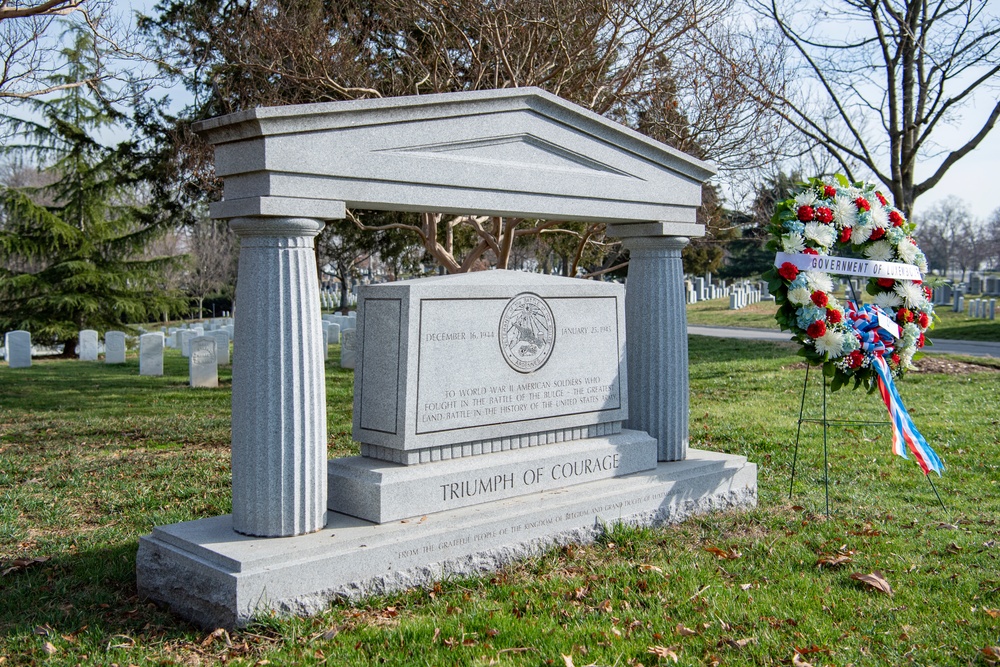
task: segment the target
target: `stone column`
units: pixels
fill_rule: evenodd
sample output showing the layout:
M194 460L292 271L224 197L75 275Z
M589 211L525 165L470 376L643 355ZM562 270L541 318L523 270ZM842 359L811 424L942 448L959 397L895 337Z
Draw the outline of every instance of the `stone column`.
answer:
M658 461L677 461L686 459L688 442L689 377L688 372L688 348L683 268L680 251L689 243L687 237L625 237L622 244L631 252L625 302L628 362L629 418L626 427L647 432L658 441Z
M325 224L313 218L260 217L232 219L229 225L240 238L240 248L235 321L232 396L232 453L233 527L238 533L266 537L301 535L322 529L326 521L327 489L326 401L320 305L313 239Z

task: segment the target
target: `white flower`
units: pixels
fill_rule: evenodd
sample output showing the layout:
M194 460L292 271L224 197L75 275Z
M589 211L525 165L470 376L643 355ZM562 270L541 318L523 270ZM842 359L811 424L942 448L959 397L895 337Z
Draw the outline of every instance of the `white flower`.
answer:
M825 224L814 222L805 223L804 237L808 239L812 239L824 247L828 247L832 245L836 239L836 231L830 226Z
M793 232L781 237L783 251L790 254L799 253L805 248L803 235Z
M869 239L874 227L869 225L859 225L854 227L850 239L851 243L857 245L863 243Z
M795 205L796 209L802 206L813 206L817 198L815 193L813 190L809 189L798 194L795 198Z
M886 209L881 206L878 202L874 202L869 212L874 226L883 229L887 228L889 225L888 215Z
M808 287L813 291L821 291L827 293L833 292L834 288L833 281L827 273L819 271L805 271L804 273Z
M811 302L811 293L806 287L798 287L788 291L788 297L791 302L796 305L804 305Z
M864 250L865 257L874 261L892 261L895 255L894 250L891 244L884 240L879 240L874 242Z
M822 354L828 355L829 359L837 358L843 354L844 340L844 334L829 327L824 335L818 338L814 339L814 344L817 351Z
M897 308L903 304L903 300L896 294L892 292L880 292L873 297L874 304L886 311Z
M854 227L857 223L857 209L853 200L838 193L833 204L834 222L840 230L846 227Z
M924 305L926 298L922 286L913 284L911 281L897 281L894 290L901 299L907 308L918 308Z
M897 252L899 256L905 263L912 264L916 263L917 256L920 252L916 245L912 243L909 239L905 238L897 245Z

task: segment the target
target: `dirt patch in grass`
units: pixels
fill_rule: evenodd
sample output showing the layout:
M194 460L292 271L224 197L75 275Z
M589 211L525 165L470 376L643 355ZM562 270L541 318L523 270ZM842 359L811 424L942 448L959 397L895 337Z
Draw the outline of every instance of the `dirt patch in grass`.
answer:
M996 373L1000 372L1000 368L982 364L971 363L943 358L935 356L927 356L914 363L916 369L911 372L924 373L938 373L950 375L965 375L975 373Z
M935 356L927 356L914 363L915 368L908 372L915 373L936 373L948 375L965 375L977 373L1000 373L1000 368L985 364L980 364L954 360ZM804 361L782 367L788 370L803 370L807 367Z

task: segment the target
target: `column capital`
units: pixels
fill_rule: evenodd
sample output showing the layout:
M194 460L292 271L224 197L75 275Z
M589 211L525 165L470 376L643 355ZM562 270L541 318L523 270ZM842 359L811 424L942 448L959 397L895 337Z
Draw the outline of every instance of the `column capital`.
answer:
M622 239L623 247L633 253L644 251L675 250L682 250L689 242L689 238L682 236L653 236L651 237L628 237Z
M239 217L229 220L229 227L242 239L250 237L276 237L293 238L297 237L314 238L325 226L325 221L315 218L293 217Z

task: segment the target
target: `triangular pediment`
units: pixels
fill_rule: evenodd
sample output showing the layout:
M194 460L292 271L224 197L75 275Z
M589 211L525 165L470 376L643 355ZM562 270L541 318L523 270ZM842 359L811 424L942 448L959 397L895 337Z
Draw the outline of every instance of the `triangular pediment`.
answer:
M212 209L215 216L275 215L272 211L288 208L290 215L334 215L339 209L323 204L334 200L347 207L623 223L643 221L669 221L693 227L689 233L697 234L695 212L701 203L701 184L715 172L711 166L542 90L527 88L254 109L199 123L195 128L216 146L216 172L225 179L225 200ZM266 205L253 203L266 197Z
M635 178L635 176L615 167L570 150L539 137L525 133L494 136L462 141L444 142L387 149L382 150L386 152L406 153L473 164L529 169L587 173L593 172Z

